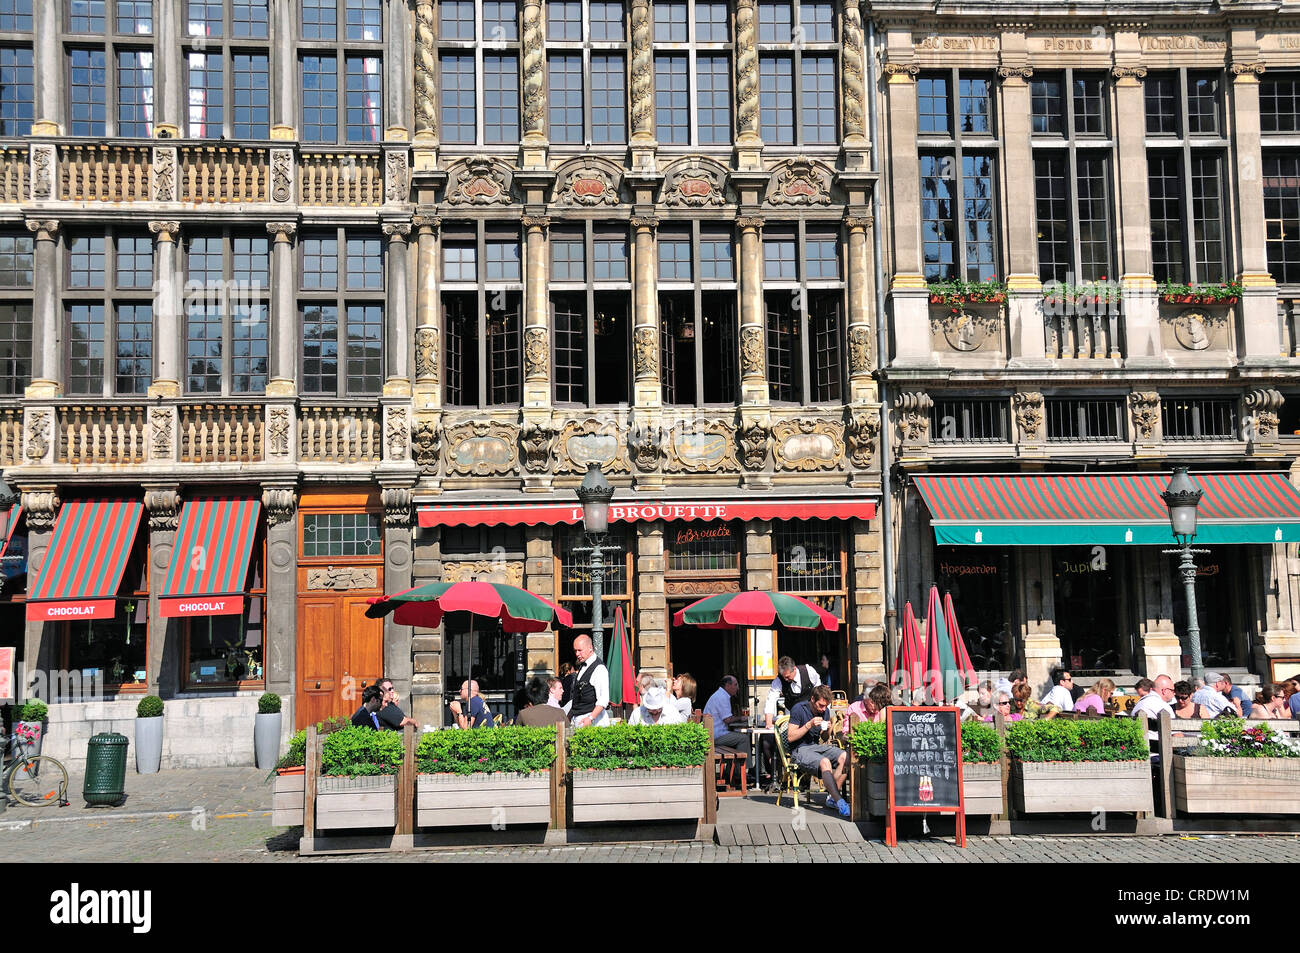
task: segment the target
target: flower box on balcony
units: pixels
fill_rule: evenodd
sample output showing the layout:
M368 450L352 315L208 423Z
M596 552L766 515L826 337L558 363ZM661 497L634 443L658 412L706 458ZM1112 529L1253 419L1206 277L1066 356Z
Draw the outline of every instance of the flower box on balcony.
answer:
M1241 299L1242 287L1237 281L1228 283L1187 285L1174 283L1162 283L1159 288L1159 298L1164 303L1215 307L1227 307L1235 304Z
M949 281L933 282L928 285L930 303L943 305L994 304L1006 303L1007 297L1007 289L1005 284L995 279L975 282L961 281Z

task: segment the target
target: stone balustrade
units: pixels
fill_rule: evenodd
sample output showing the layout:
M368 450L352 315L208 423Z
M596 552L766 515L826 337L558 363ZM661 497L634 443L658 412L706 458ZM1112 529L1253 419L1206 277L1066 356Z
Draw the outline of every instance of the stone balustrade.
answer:
M304 206L380 206L384 200L384 180L383 157L377 153L304 152L300 155L298 168L299 190L299 203Z
M1065 360L1076 359L1102 359L1119 357L1119 305L1096 304L1096 313L1045 313L1046 351L1047 357Z
M205 403L201 404L183 404L178 408L180 463L248 463L261 461L263 457L263 408L261 404Z
M146 408L141 405L87 405L60 406L57 417L58 423L57 462L72 465L127 465L144 463L146 458Z
M188 145L179 148L180 176L180 201L185 203L212 204L261 203L269 201L269 159L267 149L222 145Z
M313 463L372 463L382 460L382 416L379 408L364 408L328 405L311 405L300 408L298 449L300 462Z
M22 462L22 447L23 413L20 407L7 407L0 410L0 465L5 467L17 465Z
M139 146L77 143L62 145L59 149L59 199L65 201L90 202L135 202L148 200L151 163L150 148Z
M0 203L19 203L30 199L29 157L28 150L22 147L8 147L0 149Z

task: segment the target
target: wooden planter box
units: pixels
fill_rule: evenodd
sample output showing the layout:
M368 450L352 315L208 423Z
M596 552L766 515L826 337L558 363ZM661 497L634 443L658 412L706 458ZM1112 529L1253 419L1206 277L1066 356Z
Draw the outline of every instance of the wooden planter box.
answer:
M271 826L283 827L302 826L304 821L305 785L305 773L277 775L274 782Z
M416 789L416 827L433 828L502 825L509 827L532 824L548 824L551 819L550 786L552 773L548 770L526 775L512 774L432 775L418 774Z
M963 796L966 815L1001 815L1006 812L1003 803L1000 765L996 763L971 763L962 765ZM870 816L882 816L886 815L887 781L884 762L874 760L867 762L866 806Z
M648 820L698 820L704 817L703 767L683 768L604 770L573 770L570 793L573 822L618 822Z
M396 828L395 795L396 777L390 776L349 778L322 776L317 782L315 826L317 830L372 828Z
M1013 806L1018 813L1089 813L1097 811L1152 813L1154 808L1151 768L1147 760L1122 762L1054 762L1030 763L1012 762L1010 793Z
M1173 759L1173 791L1176 811L1181 814L1224 814L1245 815L1300 814L1300 759L1211 757L1175 755Z

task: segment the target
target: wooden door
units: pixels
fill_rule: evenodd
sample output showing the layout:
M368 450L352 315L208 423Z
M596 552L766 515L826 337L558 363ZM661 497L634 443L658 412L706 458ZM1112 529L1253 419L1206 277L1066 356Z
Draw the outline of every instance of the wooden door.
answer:
M299 600L297 654L300 682L295 714L295 728L299 729L335 715L339 696L339 648L337 599L326 597L312 597Z

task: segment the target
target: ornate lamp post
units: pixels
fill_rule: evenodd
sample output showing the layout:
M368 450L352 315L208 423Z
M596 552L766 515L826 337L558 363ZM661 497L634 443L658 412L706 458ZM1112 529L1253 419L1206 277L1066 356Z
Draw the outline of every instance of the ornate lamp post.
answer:
M1193 550L1191 545L1196 533L1197 507L1203 493L1190 478L1186 467L1174 468L1173 477L1162 496L1168 507L1173 535L1181 548L1164 552L1181 556L1179 567L1183 582L1187 604L1187 631L1192 660L1192 676L1194 680L1203 680L1204 674L1196 603L1195 586L1196 569L1193 554L1207 551Z
M592 638L594 650L597 656L603 659L603 627L602 594L604 571L604 551L616 552L618 547L605 545L608 531L608 511L614 488L603 475L599 463L591 462L584 478L576 493L583 509L583 525L588 544L584 547L575 547L574 552L589 554L592 595Z

